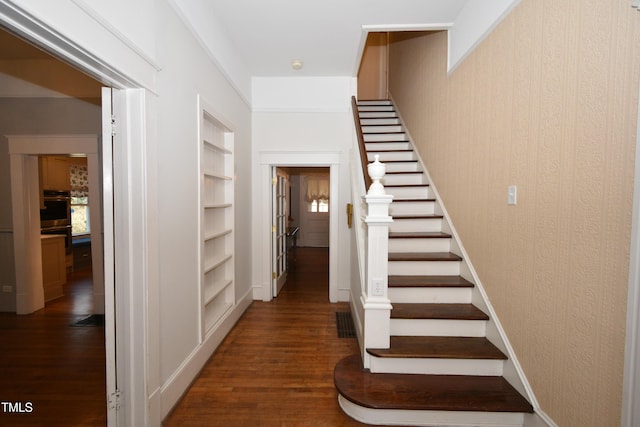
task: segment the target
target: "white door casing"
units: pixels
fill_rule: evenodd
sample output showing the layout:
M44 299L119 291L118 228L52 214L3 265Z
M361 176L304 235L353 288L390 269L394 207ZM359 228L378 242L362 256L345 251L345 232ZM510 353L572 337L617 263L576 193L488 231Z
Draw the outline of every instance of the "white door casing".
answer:
M257 212L270 212L271 196L271 166L312 167L329 167L330 175L330 199L335 201L339 200L340 152L312 152L270 151L259 153L260 169L259 177L261 185L258 190L261 196ZM259 275L263 301L270 301L273 297L271 273L272 264L271 255L271 226L270 215L262 215L258 222L257 234L258 240L256 244L259 249L258 255L254 259L260 264ZM330 203L329 212L330 217L329 234L329 302L338 302L338 263L340 249L338 243L338 203Z
M99 181L99 165L97 135L8 135L11 168L12 210L14 229L14 251L16 271L16 306L18 314L27 314L44 307L44 297L42 289L42 268L40 247L39 190L37 155L82 153L87 155L89 179L89 197L94 208L90 210L92 228L91 232L92 242L91 247L92 253L94 314L104 313L104 290L102 268L102 239L100 213L101 209L98 185Z
M271 214L272 218L272 276L273 280L272 287L272 293L273 297L277 297L285 282L287 277L287 272L286 268L287 262L286 258L287 254L287 232L286 227L287 223L286 194L286 178L278 173L277 166L272 166L272 210Z

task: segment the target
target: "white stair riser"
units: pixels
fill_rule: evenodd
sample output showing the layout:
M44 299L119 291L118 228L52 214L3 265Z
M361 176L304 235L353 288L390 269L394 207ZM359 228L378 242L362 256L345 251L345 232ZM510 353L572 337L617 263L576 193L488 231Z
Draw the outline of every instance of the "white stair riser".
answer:
M403 199L426 199L433 198L433 194L432 194L428 185L422 185L415 187L395 187L387 186L385 189L386 193L394 196L394 198Z
M451 247L451 240L448 238L389 238L389 251L397 253L420 252L449 252Z
M422 358L381 358L372 356L370 360L370 372L375 373L423 374L430 375L463 375L486 376L501 376L503 373L503 360L477 359L444 359Z
M464 337L484 337L486 333L486 321L480 320L461 320L439 319L391 319L390 326L390 334L398 336L441 336Z
M373 125L395 125L400 124L400 120L397 118L362 118L364 119L360 119L360 123L362 126Z
M407 141L408 137L405 133L366 133L362 135L365 142L378 141Z
M407 142L403 141L389 142L366 142L365 145L367 151L402 150L408 150L412 149L411 145Z
M370 133L393 132L403 132L403 127L399 124L384 124L368 125L361 123L362 126L361 129L364 134Z
M386 168L386 172L402 172L423 171L417 161L415 162L385 162Z
M382 178L382 182L384 186L393 185L420 185L427 184L426 175L422 173L412 173L408 174L387 174Z
M383 100L361 100L357 101L357 105L359 106L374 105L392 105L391 101L382 99Z
M396 160L416 160L416 154L412 151L390 152L372 152L367 152L367 157L369 162L373 162L375 159L375 155L379 155L379 161L383 163Z
M359 112L359 117L360 119L369 118L396 118L397 116L396 112L394 111L384 111L382 112L378 111L368 112L366 111L362 112L363 111Z
M392 303L458 303L467 304L472 302L472 288L398 288L394 287L388 289L388 297Z
M389 261L388 266L389 275L460 275L460 261Z
M390 111L394 112L395 110L393 106L391 105L377 105L373 104L375 105L363 105L358 107L359 112L368 112L372 111L376 112L381 111Z
M389 232L437 232L441 231L442 225L442 219L435 218L421 219L404 219L394 218L393 222L389 224Z
M430 215L435 213L435 202L431 201L422 201L406 202L393 202L390 206L389 212L390 216L406 214L417 215Z
M339 395L338 400L343 411L353 418L366 424L379 425L393 425L430 427L435 426L462 427L524 427L524 413L494 412L452 411L393 410L377 409L363 407L353 403Z

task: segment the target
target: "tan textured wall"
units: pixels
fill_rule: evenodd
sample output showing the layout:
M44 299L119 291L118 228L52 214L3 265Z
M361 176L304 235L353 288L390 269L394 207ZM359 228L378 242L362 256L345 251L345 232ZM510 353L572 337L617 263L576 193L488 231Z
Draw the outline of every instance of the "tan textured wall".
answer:
M390 89L438 188L542 407L561 426L616 426L620 424L632 196L640 66L640 14L625 0L524 0L450 76L446 75L446 33L394 35L390 53ZM518 206L506 206L507 186L518 185Z

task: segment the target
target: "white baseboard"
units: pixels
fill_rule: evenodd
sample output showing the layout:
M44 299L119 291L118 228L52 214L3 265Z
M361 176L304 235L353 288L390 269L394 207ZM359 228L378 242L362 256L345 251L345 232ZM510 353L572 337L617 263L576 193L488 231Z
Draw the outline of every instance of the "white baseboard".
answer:
M186 392L212 354L222 341L235 325L242 315L253 301L253 292L251 288L237 303L235 307L227 313L225 318L214 332L209 335L200 345L196 347L169 379L162 386L160 392L160 400L161 416L163 420L166 417Z
M533 414L527 414L525 417L524 427L558 427L556 423L543 411L538 408Z
M338 301L341 302L349 302L350 300L350 289L338 289Z

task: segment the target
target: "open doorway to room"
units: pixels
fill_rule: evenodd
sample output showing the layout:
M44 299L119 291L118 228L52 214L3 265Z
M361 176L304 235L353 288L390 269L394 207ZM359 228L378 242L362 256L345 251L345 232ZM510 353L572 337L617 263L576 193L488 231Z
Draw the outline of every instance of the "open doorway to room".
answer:
M273 213L275 202L274 187L277 183L277 169L293 171L302 170L297 168L311 168L316 172L323 168L323 173L329 172L329 200L327 204L329 225L328 234L328 253L329 265L328 296L330 302L338 302L338 262L340 255L340 248L338 242L338 212L340 165L340 152L304 152L275 151L260 153L260 197L259 207L263 213ZM270 301L277 295L274 291L275 282L278 276L278 271L274 269L274 262L278 253L274 245L275 224L273 220L273 214L269 214L259 217L257 226L258 232L257 236L260 253L256 255L261 267L259 272L263 301ZM295 212L299 209L288 207L288 200L286 204L294 219L286 224L300 224L300 219L296 219ZM302 234L302 225L298 233Z
M330 169L326 167L289 167L273 167L272 217L273 231L272 254L273 276L273 295L276 297L285 284L290 270L296 267L298 248L318 248L328 253L330 238L330 205L331 201L330 190Z
M5 201L0 209L0 283L0 321L3 345L0 374L3 379L3 400L24 405L28 401L32 410L28 417L2 413L2 417L11 417L0 424L43 423L55 422L70 425L105 425L107 421L105 333L103 317L82 323L90 314L104 314L104 290L102 266L101 217L98 140L102 132L101 83L6 31L0 30L0 165L0 193ZM36 244L42 259L30 265L39 265L40 271L21 271L28 269L15 253L15 240L21 236L16 219L16 209L23 209L11 202L16 176L12 171L16 158L21 165L20 177L28 180L21 184L23 201L38 205L31 211L45 213L34 220L40 232L38 241L23 241L27 253ZM41 278L42 303L33 303L34 313L17 316L20 287L17 279L26 276ZM30 147L23 154L9 155L9 140L19 135L30 135L43 142L46 135L55 136L39 149ZM72 235L70 213L73 201L76 211L91 205L93 227ZM89 136L90 148L76 143L69 149L60 136ZM87 179L74 187L71 176L75 168ZM100 246L98 251L90 251L92 244ZM99 253L99 259L92 259L92 253ZM90 152L91 165L85 152ZM89 179L89 167L93 176Z

